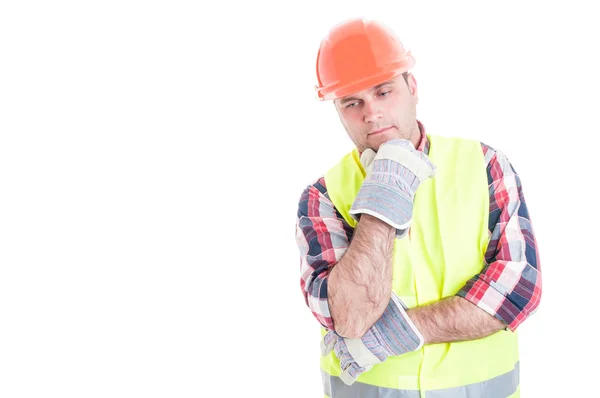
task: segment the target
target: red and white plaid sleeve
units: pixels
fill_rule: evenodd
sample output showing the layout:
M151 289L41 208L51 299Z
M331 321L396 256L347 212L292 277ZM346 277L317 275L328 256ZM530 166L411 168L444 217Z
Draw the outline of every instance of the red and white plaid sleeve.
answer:
M490 196L489 229L491 236L485 257L485 263L482 272L470 279L457 294L472 302L487 312L506 323L509 329L514 330L537 309L541 298L541 271L536 241L522 189L520 178L504 154L482 143L486 159Z

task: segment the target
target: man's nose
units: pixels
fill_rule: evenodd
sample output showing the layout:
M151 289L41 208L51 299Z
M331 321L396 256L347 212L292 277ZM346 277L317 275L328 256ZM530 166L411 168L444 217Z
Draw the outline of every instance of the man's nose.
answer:
M372 102L365 102L363 109L364 109L364 118L365 122L370 123L376 122L378 119L382 118L383 115L381 110L379 106L376 104Z

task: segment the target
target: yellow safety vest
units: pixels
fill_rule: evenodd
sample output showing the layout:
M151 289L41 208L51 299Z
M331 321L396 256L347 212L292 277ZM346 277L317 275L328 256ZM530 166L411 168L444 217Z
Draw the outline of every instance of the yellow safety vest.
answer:
M488 243L489 191L481 144L473 140L428 135L430 142L429 158L437 167L435 178L424 181L416 191L410 235L395 241L393 257L393 273L392 288L409 308L428 304L456 294L470 278L481 272ZM339 380L340 368L339 361L333 352L320 360L325 394L329 397L443 398L468 397L502 398L519 396L519 363L517 334L508 330L502 330L485 338L470 341L424 345L420 350L399 356L393 356L359 376L354 385L348 386ZM334 205L352 228L357 225L348 212L365 177L365 171L360 162L358 151L354 149L325 174L327 190ZM321 327L322 336L327 332Z

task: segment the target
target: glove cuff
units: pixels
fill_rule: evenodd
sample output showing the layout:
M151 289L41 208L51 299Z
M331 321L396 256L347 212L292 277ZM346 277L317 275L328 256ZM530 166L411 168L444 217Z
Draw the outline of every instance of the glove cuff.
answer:
M349 211L349 213L354 219L359 220L359 214L368 214L379 219L398 230L404 230L408 228L412 219L413 207L413 199L408 192L392 189L386 185L373 182L364 182Z
M414 351L419 350L423 346L424 342L424 337L410 318L406 312L407 308L397 295L392 291L391 300L402 315L403 320L414 336L414 340L417 345L411 350Z
M384 348L387 355L401 355L405 353L419 350L424 345L424 338L420 332L408 316L406 312L406 308L398 296L394 292L386 309L380 318L373 326L370 330L371 333L370 338L375 339L380 346ZM369 347L369 343L365 343Z

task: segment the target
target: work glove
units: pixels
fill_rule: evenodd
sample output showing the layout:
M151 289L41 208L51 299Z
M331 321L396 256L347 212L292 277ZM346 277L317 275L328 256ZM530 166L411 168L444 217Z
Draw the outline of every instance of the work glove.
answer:
M375 365L384 361L390 356L400 355L420 349L424 343L423 337L406 313L406 308L398 296L393 292L385 311L379 319L365 334L361 339L351 339L342 337L334 331L330 331L325 335L321 344L322 355L328 355L333 349L340 362L341 371L340 379L347 385L352 385L359 375L369 370Z
M321 342L321 353L323 356L328 355L333 350L340 362L341 372L339 378L347 385L352 385L359 375L371 369L373 365L381 362L374 356L367 359L360 358L357 360L351 355L346 340L351 340L342 337L334 331L329 330ZM364 366L359 366L359 362Z
M369 172L372 168L372 163L377 153L373 149L369 148L368 148L361 154L360 159L361 163L368 175Z
M358 221L361 214L369 214L396 228L397 239L405 236L412 220L414 195L417 189L424 180L434 176L436 167L423 152L417 151L409 140L403 139L393 139L381 145L377 153L368 147L361 155L361 161L366 171L366 176L349 212L352 217Z

